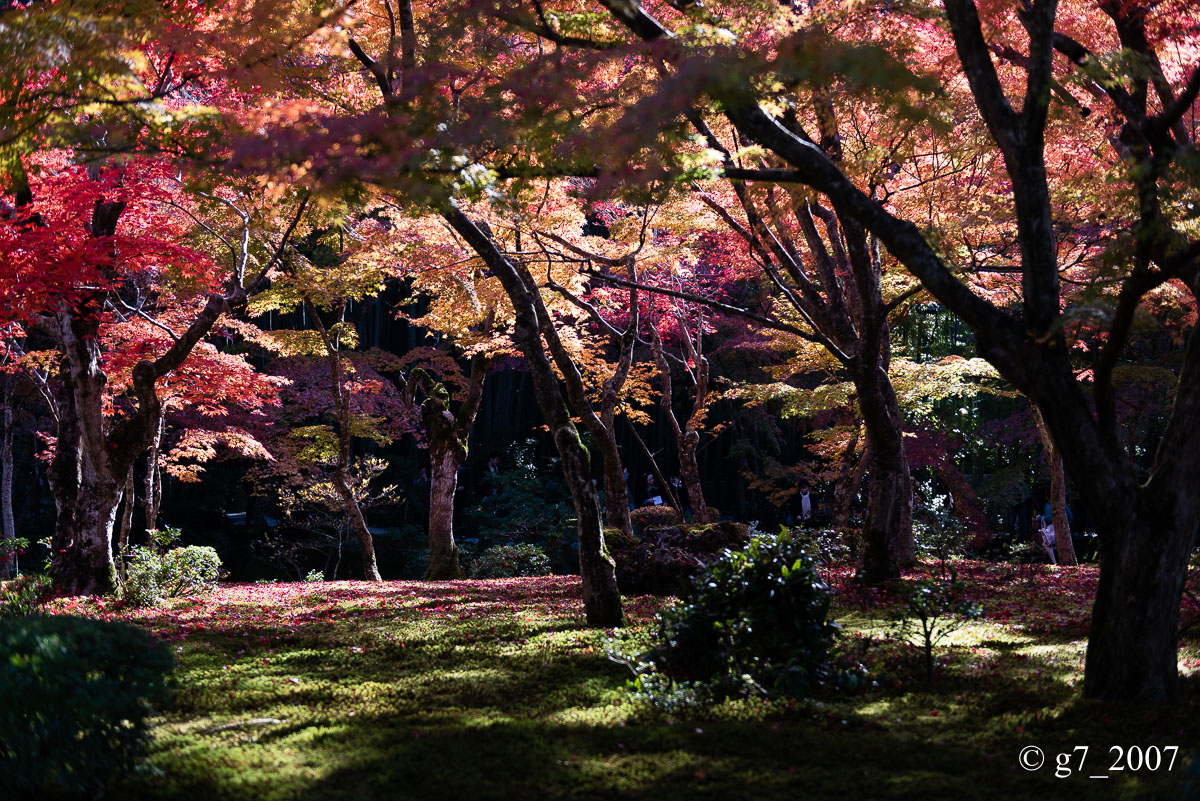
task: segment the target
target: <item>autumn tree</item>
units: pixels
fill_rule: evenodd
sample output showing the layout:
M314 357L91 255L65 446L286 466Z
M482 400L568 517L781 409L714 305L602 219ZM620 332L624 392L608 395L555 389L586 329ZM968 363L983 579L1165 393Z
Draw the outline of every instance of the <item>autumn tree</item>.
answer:
M391 271L390 220L368 215L358 219L349 219L313 232L282 258L283 269L271 288L257 296L251 306L254 313L278 312L287 313L303 309L311 327L300 331L270 331L260 341L270 341L273 348L289 356L315 358L324 362L327 370L326 392L330 424L305 428L325 460L332 464L330 478L361 548L364 579L382 580L376 562L374 542L352 485L353 440L357 437L383 438L370 418L353 412L352 397L361 384L354 367L343 355L358 345L358 329L345 318L350 304L378 295Z
M223 313L242 304L259 285L282 251L281 243L251 272L253 250L238 251L224 269L205 255L167 240L163 234L188 231L188 224L153 200L174 192L159 169L147 163L88 170L62 156L42 165L43 173L16 188L16 214L2 225L0 244L8 270L3 277L5 294L15 300L6 307L11 319L31 326L54 343L60 357L53 386L57 426L50 476L59 513L53 538L52 573L65 591L76 593L106 592L115 586L115 567L110 546L115 514L134 461L143 454L159 430L162 408L159 385L188 358ZM110 405L102 329L111 316L127 313L155 324L168 334L166 345L130 367L127 396L133 402L114 420L105 412ZM178 328L156 319L156 314L179 306L189 309ZM280 241L286 241L304 208L300 202Z
M417 406L417 392L423 393L424 398L419 405L430 464L429 480L430 485L428 539L429 545L429 563L425 577L431 581L464 578L453 533L454 502L458 484L458 472L465 462L468 454L468 436L482 401L484 383L491 358L479 352L471 359L469 375L465 377L466 394L456 410L452 411L452 399L448 381L436 381L429 370L419 366L410 371L405 382L405 395L409 406Z
M464 195L476 194L485 189L487 170L468 169L459 174L459 183L448 186L436 181L438 164L430 164L419 171L426 175L414 185L376 178L385 190L400 186L409 191L409 203L436 212L500 282L512 306L514 317L512 337L529 367L537 401L560 456L562 468L576 508L584 607L590 626L619 626L624 618L612 559L605 550L600 504L590 473L590 461L563 396L547 348L562 373L568 396L582 396L582 382L576 366L559 356L564 351L537 285L523 261L509 257L485 220L471 218ZM372 56L355 37L349 40L349 48L377 90L381 109L393 109L405 104L416 105L421 99L412 89L426 80L425 93L442 81L454 97L456 109L440 108L436 102L425 111L438 120L433 129L447 131L449 121L461 122L462 106L458 106L459 88L451 72L437 72L449 65L432 60L434 70L422 70L412 6L405 0L400 1L397 13L386 3L389 25L378 38L379 50ZM460 158L452 149L453 162ZM435 55L446 58L444 50Z
M425 578L436 580L463 578L454 531L454 510L459 471L468 458L470 434L479 410L488 373L495 360L512 352L512 344L506 333L511 312L506 294L495 277L484 273L469 247L449 231L441 219L433 216L411 221L400 237L407 245L397 273L409 283L413 294L397 314L435 339L438 347L420 346L405 354L394 364L407 406L419 413L422 430L418 439L429 455L429 507L428 536L430 560ZM470 362L465 372L456 355Z
M973 331L981 354L1038 406L1090 508L1096 510L1101 539L1101 574L1088 648L1085 691L1090 697L1163 701L1177 693L1176 627L1186 565L1200 522L1200 501L1189 485L1199 466L1200 348L1191 343L1184 354L1175 405L1149 475L1143 477L1118 443L1111 376L1122 357L1133 318L1149 292L1165 284L1181 281L1195 299L1200 250L1185 221L1186 208L1175 200L1197 183L1187 161L1195 151L1195 133L1184 120L1200 90L1200 70L1170 46L1180 31L1170 20L1195 18L1191 3L1152 8L1135 3L1075 8L1066 20L1059 20L1057 2L1035 2L989 16L989 25L1007 25L1023 56L1023 64L998 66L983 32L980 11L971 0L946 0L943 10L975 113L984 122L1011 183L999 188L1016 220L1021 286L1021 306L1010 309L981 297L957 276L950 255L939 251L912 220L898 216L849 177L800 123L771 114L750 78L760 67L728 48L699 53L682 44L656 50L678 74L692 74L695 89L719 99L729 122L747 139L778 158L784 167L760 178L802 183L825 195L839 216L865 228ZM1106 342L1094 357L1095 379L1089 399L1077 382L1064 329L1046 133L1053 87L1073 80L1095 90L1087 101L1103 108L1092 137L1096 147L1109 148L1109 164L1124 193L1128 234L1112 245L1109 280L1119 288L1109 310ZM637 3L602 3L636 37L652 47L675 39L667 23ZM798 52L782 47L771 69L789 70ZM1121 49L1142 67L1122 72L1132 59L1106 59ZM858 76L844 68L828 78L854 81ZM725 74L719 81L712 70L718 62Z
M629 417L638 398L646 402L645 380L634 374L636 346L647 343L642 334L642 302L635 287L619 298L584 284L592 268L606 275L619 271L635 285L641 268L671 258L670 248L661 248L650 228L660 204L649 203L621 218L613 208L605 238L581 236L586 229L587 213L596 214L596 208L584 212L590 204L582 201L576 186L576 197L558 197L558 208L548 209L544 200L528 221L530 235L546 258L546 285L584 316L558 314L567 324L559 340L574 340L574 353L555 353L559 365L569 359L581 365L583 374L595 373L597 411L593 412L592 399L577 391L570 399L600 447L603 465L606 518L607 525L633 535L626 473L617 443L618 409ZM616 352L610 362L588 336L587 327L594 327ZM555 279L553 265L568 265L568 277ZM561 182L559 186L547 186L546 195L569 188Z

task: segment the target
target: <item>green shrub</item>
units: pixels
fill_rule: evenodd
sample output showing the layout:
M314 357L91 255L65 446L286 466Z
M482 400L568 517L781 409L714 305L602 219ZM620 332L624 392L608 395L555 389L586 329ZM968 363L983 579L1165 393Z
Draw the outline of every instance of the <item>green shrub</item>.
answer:
M852 559L854 552L851 542L854 536L849 533L842 534L830 528L809 528L797 527L791 530L791 534L805 551L821 564L830 564L843 563Z
M11 581L0 583L0 618L23 617L38 613L53 593L53 582L47 577L39 575L23 575Z
M834 677L827 655L839 628L827 620L832 592L814 569L814 562L787 531L777 535L754 533L743 551L727 551L695 578L676 606L661 612L655 646L631 659L622 659L636 672L635 690L652 701L691 694L698 698L724 698L749 695L806 696Z
M537 441L531 438L513 444L505 459L511 465L483 475L478 502L467 508L455 524L456 532L471 533L470 539L477 539L481 554L488 547L510 543L532 543L550 552L561 554L576 538L573 507L570 494L554 461L542 464L537 458Z
M919 505L914 511L913 522L914 540L919 557L928 560L934 560L938 563L940 578L951 582L955 581L954 561L965 555L968 541L971 535L967 527L955 517L952 511L944 508L927 508Z
M177 597L208 593L215 589L219 580L222 562L214 548L206 546L187 546L169 551L162 557L163 571L162 586L166 597Z
M178 527L165 526L158 529L152 529L147 532L148 539L152 547L160 554L165 553L179 542L182 536L182 532Z
M147 548L138 546L131 549L130 558L123 594L124 601L135 606L148 606L156 604L165 598L203 594L214 590L220 575L221 561L215 550L206 546L190 546L173 549L162 555Z
M470 573L473 578L503 578L523 576L535 576L548 575L550 571L550 559L542 549L534 545L524 543L489 547L472 562Z
M131 768L143 744L150 705L165 701L172 660L168 649L144 632L126 624L73 617L34 616L0 621L0 686L0 757L6 789L16 798L97 796L114 777Z
M122 590L122 597L125 602L133 606L150 606L162 601L163 595L159 581L162 571L162 559L156 552L141 546L135 546L130 549L125 581Z
M645 531L650 528L681 524L682 520L679 511L672 507L663 505L641 507L633 510L629 514L635 527L640 531Z
M968 598L965 584L955 580L924 579L904 586L902 590L903 605L892 614L895 636L920 648L927 678L932 680L935 666L932 649L951 634L982 615L982 607Z
M303 581L311 583L319 582L323 582L325 579L324 573L318 569L311 569L305 576Z

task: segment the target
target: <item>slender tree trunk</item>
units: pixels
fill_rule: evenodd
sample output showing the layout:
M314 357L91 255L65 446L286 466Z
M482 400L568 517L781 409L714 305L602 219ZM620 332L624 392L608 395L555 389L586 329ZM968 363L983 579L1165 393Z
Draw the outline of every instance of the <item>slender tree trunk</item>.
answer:
M2 527L3 542L0 546L0 580L12 577L15 560L14 542L16 537L12 495L13 481L13 411L11 403L11 377L0 377L3 387L0 402L2 409L3 440L0 446L0 523Z
M161 503L162 481L160 460L162 439L165 432L165 414L160 416L158 424L155 428L155 432L147 453L146 474L143 481L143 507L146 530L157 530ZM128 496L133 499L133 493Z
M589 458L572 420L549 359L543 346L536 299L531 295L526 282L533 283L528 270L503 254L491 237L465 215L457 206L450 205L441 210L445 219L467 242L500 280L513 306L515 314L514 337L528 364L537 402L558 450L565 480L571 493L576 514L580 549L580 567L585 613L588 626L609 627L623 625L623 612L615 575L615 564L605 548L600 506L590 474Z
M426 430L430 437L429 449L430 469L430 504L428 538L429 546L429 563L425 578L431 580L450 580L463 578L464 574L461 567L453 530L454 506L458 471L462 463L452 438L449 442L443 437L434 441L433 433Z
M1074 549L1067 509L1065 472L1061 454L1053 439L1038 407L1034 404L1032 410L1036 426L1045 449L1050 476L1050 498L1058 564L1063 565L1077 565L1078 561Z
M703 493L697 455L699 440L699 432L689 428L685 433L682 441L679 445L680 471L680 477L693 510L693 522L699 524L705 524L710 522L705 498Z
M633 536L633 528L630 513L628 491L625 480L625 471L620 454L615 431L616 420L613 408L603 403L600 416L601 424L597 429L600 436L595 437L602 454L602 464L605 492L604 496L605 522L609 528L619 529L627 535Z
M352 457L350 397L342 379L343 374L339 345L334 340L311 299L305 295L303 301L321 338L325 351L325 358L330 371L330 391L336 409L338 449L336 466L331 476L331 480L343 503L344 510L360 543L362 555L364 580L381 582L372 536L352 487L349 470Z
M126 561L132 524L135 501L135 486L134 473L132 466L128 473L122 495L123 499L120 530L115 558L120 582L124 584L126 577Z
M697 396L694 402L696 411L688 420L686 425L681 425L673 410L673 381L661 338L656 326L651 325L651 344L660 381L660 407L675 437L680 467L680 478L693 511L693 522L700 524L708 523L707 505L704 497L696 455L699 439L699 433L692 424L701 413L707 386L707 362L696 358L698 372L702 372L703 380L698 382ZM689 336L687 330L682 331L685 339Z
M376 555L372 536L353 491L347 470L340 466L332 472L331 481L342 499L344 508L360 544L362 555L364 580L381 582L382 578L378 569Z

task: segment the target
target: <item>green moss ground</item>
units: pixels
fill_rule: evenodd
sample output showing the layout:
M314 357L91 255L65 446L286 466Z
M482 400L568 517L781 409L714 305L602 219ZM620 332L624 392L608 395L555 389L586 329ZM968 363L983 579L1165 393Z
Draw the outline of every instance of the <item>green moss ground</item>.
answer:
M1168 709L1096 705L1079 698L1087 602L1095 574L1084 568L1042 573L1034 583L982 564L969 577L987 616L956 634L931 684L911 647L872 639L885 629L880 609L843 596L836 611L878 686L851 697L833 695L799 705L732 702L701 711L667 715L630 700L625 690L628 669L605 658L611 632L584 629L576 577L490 581L293 584L222 587L212 598L179 602L173 608L129 613L78 600L58 601L58 611L96 613L135 620L175 647L179 666L175 706L153 721L153 739L143 768L111 793L120 799L333 799L646 798L665 799L989 799L993 798L1168 799L1200 797L1198 681L1188 674L1184 702ZM1109 772L1111 746L1181 746L1173 770ZM1108 779L1053 778L1054 754L1088 744L1087 772L1111 775ZM646 631L659 599L629 599L632 632ZM1018 751L1027 744L1044 748L1051 764L1031 773L1017 766ZM1199 658L1194 635L1182 652L1185 670L1193 671Z

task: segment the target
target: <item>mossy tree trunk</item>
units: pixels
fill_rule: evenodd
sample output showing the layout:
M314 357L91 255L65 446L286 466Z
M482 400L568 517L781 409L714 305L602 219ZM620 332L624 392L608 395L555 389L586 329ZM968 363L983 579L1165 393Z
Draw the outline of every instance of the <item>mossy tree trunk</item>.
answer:
M451 580L463 577L453 526L458 471L467 460L469 436L481 403L486 375L492 359L484 354L477 354L472 358L467 395L455 413L451 408L451 397L445 383L435 381L425 370L414 370L405 384L405 397L410 406L414 404L417 388L427 395L421 406L422 419L428 444L430 471L429 525L428 531L429 562L425 578L431 580Z

